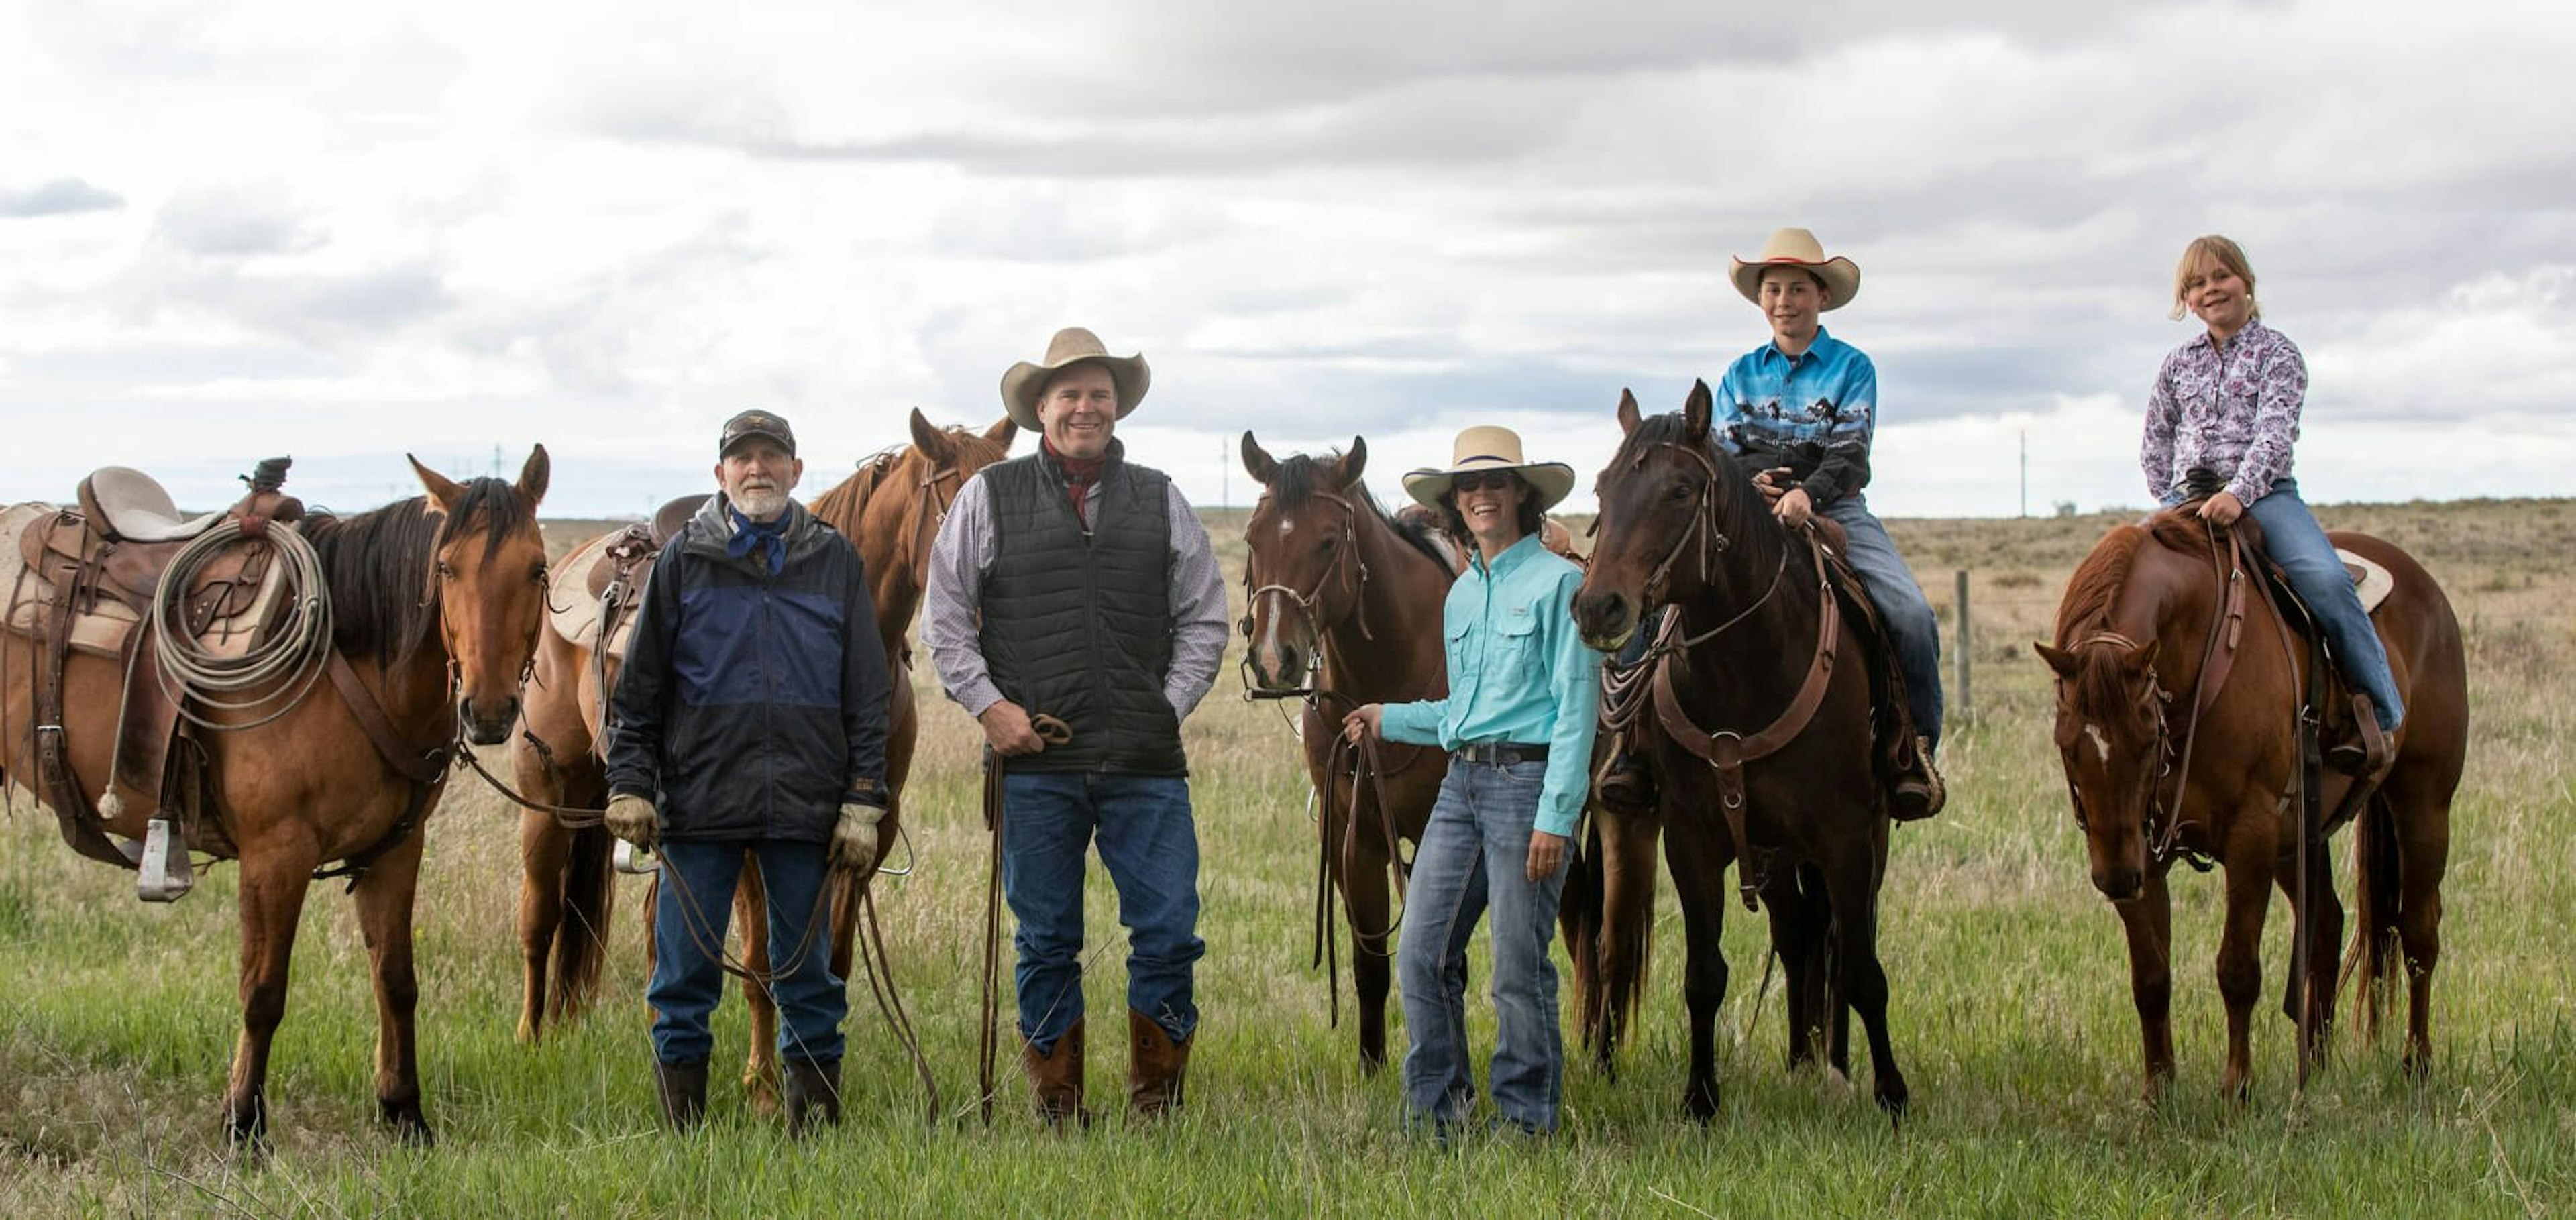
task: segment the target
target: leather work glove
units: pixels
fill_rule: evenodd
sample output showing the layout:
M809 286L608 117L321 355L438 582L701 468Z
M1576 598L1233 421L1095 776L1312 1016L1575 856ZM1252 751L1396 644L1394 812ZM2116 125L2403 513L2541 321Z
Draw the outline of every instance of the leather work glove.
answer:
M641 850L652 850L658 840L658 814L652 802L641 795L622 794L611 797L604 814L604 822L612 834Z
M878 844L878 824L885 812L877 806L854 801L841 804L830 848L830 863L835 869L860 870L872 867L876 859Z

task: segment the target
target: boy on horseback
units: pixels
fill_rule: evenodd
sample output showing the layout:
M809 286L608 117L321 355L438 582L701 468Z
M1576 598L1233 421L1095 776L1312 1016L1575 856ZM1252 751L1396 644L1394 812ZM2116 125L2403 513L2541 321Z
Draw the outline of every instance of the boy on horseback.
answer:
M1869 481L1877 389L1874 365L1864 353L1826 332L1818 315L1849 303L1857 293L1861 273L1848 257L1826 257L1818 241L1805 229L1776 230L1754 260L1734 259L1731 279L1739 293L1762 309L1774 332L1771 341L1734 361L1717 388L1718 444L1762 468L1754 479L1784 526L1795 530L1819 514L1842 526L1848 538L1845 558L1864 586L1893 646L1917 740L1898 752L1904 760L1892 790L1894 818L1927 818L1943 807L1944 784L1932 761L1943 727L1937 619L1904 560L1861 493ZM1650 805L1653 779L1643 752L1624 748L1601 783L1601 799L1625 809ZM1649 632L1641 631L1629 651L1640 654Z

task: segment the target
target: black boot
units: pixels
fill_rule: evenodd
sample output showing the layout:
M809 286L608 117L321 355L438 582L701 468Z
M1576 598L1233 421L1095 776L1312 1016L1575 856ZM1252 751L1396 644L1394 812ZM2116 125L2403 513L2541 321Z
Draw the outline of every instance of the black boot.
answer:
M1917 735L1910 764L1898 776L1892 790L1891 815L1895 820L1906 821L1928 818L1940 812L1946 803L1946 786L1933 761L1932 748L1927 737Z
M1645 755L1623 741L1612 756L1599 783L1597 793L1602 804L1615 812L1626 814L1642 814L1652 811L1656 801L1656 785L1654 773Z
M791 1136L802 1135L814 1125L836 1126L840 1123L839 1060L824 1062L792 1058L787 1064L785 1091L788 1131Z
M708 1064L704 1061L689 1063L656 1062L657 1091L664 1121L671 1130L685 1134L699 1126L704 1114L708 1077Z
M2352 713L2342 726L2344 739L2326 750L2325 761L2337 770L2374 785L2384 778L2393 760L2393 746L2381 727L2374 707L2367 696L2355 694L2351 698Z

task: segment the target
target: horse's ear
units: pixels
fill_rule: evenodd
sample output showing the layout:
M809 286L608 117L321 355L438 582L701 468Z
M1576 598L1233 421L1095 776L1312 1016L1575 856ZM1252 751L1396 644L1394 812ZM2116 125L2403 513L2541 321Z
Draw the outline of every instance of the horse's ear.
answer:
M547 492L550 480L550 458L543 444L536 444L519 475L516 485L517 494L532 507L540 503Z
M2061 677L2074 677L2077 667L2077 659L2073 653L2042 642L2034 642L2033 647L2038 656L2042 659Z
M406 456L428 494L441 511L451 510L464 493L463 487L454 481L420 463L416 457L407 453Z
M1704 380L1696 380L1684 408L1686 436L1694 442L1704 439L1708 434L1714 410L1713 396Z
M1617 410L1617 419L1621 426L1623 435L1632 434L1641 422L1641 409L1632 391L1623 387Z
M1006 416L984 432L986 438L1003 446L1006 452L1014 439L1019 428L1015 421Z
M910 413L909 430L915 446L936 465L946 465L953 458L953 447L947 437L925 417L917 406Z
M1252 430L1246 430L1241 440L1241 452L1246 470L1255 480L1266 486L1275 478L1278 467L1276 460L1259 445Z
M1340 460L1337 467L1338 484L1340 488L1346 490L1358 482L1366 464L1367 450L1363 437L1355 436L1352 446Z

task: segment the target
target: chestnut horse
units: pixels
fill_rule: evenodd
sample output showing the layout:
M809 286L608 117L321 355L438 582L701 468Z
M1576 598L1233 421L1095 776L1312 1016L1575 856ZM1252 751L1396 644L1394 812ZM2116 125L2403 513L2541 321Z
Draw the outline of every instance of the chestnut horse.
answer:
M863 558L892 681L887 763L890 802L880 829L880 862L900 835L901 797L918 730L905 640L926 581L929 550L948 506L967 477L1004 457L1017 428L1006 419L980 434L957 427L936 428L916 409L909 418L913 445L873 457L809 505L814 515L851 539ZM575 1016L594 997L612 906L611 838L601 826L568 827L552 813L531 808L521 815L523 868L518 923L523 960L523 1001L518 1036L537 1042L546 1020ZM596 810L606 804L601 675L614 687L617 660L600 665L589 648L561 638L548 622L528 696L527 728L513 748L518 791L532 804ZM776 1110L775 1007L760 987L745 988L753 1029L745 1081L758 1111ZM767 961L765 903L756 868L747 858L734 921L745 937L744 960L757 969ZM848 978L859 895L873 872L843 873L834 916L833 970Z
M1420 526L1399 525L1376 504L1361 480L1368 452L1357 437L1347 454L1275 460L1247 430L1242 441L1242 460L1264 490L1246 526L1246 690L1251 697L1304 697L1301 734L1317 810L1319 849L1316 937L1319 958L1330 952L1328 883L1339 888L1349 923L1362 1064L1372 1071L1385 1063L1385 1019L1395 927L1389 900L1389 869L1405 870L1398 839L1418 843L1446 772L1446 756L1436 748L1373 741L1355 753L1337 730L1343 715L1361 704L1442 698L1448 689L1441 613L1456 571L1447 548Z
M2440 886L2447 862L2449 808L2464 765L2468 716L2464 650L2452 608L2431 575L2398 547L2366 535L2335 532L2332 541L2389 569L2395 588L2373 616L2407 706L2392 765L2375 792L2353 793L2353 779L2327 771L2317 792L2323 824L2301 835L2299 693L2314 679L2305 643L2294 646L2268 598L2225 592L2255 578L2236 574L2222 535L2179 510L2111 530L2072 575L2058 615L2055 645L2034 645L2057 675L2056 739L2095 883L2124 922L2143 1047L2143 1095L2152 1103L2172 1082L2169 870L2176 857L2224 865L2228 906L2215 970L2227 1011L2228 1049L2222 1092L2241 1100L2251 1093L2250 1016L2260 989L2259 939L2275 881L2290 900L2299 929L2283 1007L2302 1029L2297 1074L2303 1084L2330 1031L2343 913L2321 848L2360 800L2354 850L2358 930L2351 964L2361 976L2364 1032L2374 1035L2401 948L2409 999L2404 1067L2419 1077L2430 1067L2429 991L2439 952ZM2301 840L2310 841L2310 910L2298 911ZM2219 629L2230 604L2243 621Z
M1729 979L1720 944L1728 864L1738 865L1747 902L1757 890L1772 912L1773 936L1789 979L1792 1066L1806 1061L1820 1035L1829 1065L1848 1073L1848 1012L1860 1014L1871 1051L1875 1100L1900 1115L1909 1097L1887 1033L1888 984L1877 952L1878 902L1889 829L1883 752L1873 748L1873 667L1861 662L1873 641L1836 602L1815 543L1778 525L1745 468L1713 442L1711 392L1698 382L1681 413L1642 419L1634 397L1623 392L1618 412L1624 442L1598 478L1598 539L1572 611L1586 642L1606 652L1622 647L1651 608L1667 606L1664 631L1649 652L1656 732L1648 734L1660 777L1657 813L1684 918L1690 1061L1684 1104L1703 1121L1718 1110L1713 1024ZM1599 950L1613 993L1632 1003L1651 906L1653 825L1595 804L1603 852L1601 890L1586 896L1607 905Z
M265 1141L267 1060L285 1009L291 955L308 887L321 865L338 860L356 866L351 888L371 963L378 1012L374 1079L379 1119L409 1143L430 1144L416 1060L412 916L423 838L419 828L444 788L444 763L459 732L483 745L502 741L519 710L519 685L533 651L545 601L546 549L534 514L550 476L547 454L538 446L514 483L488 477L460 484L412 462L428 495L346 518L308 517L298 528L318 556L325 579L336 660L353 674L355 695L342 693L341 680L315 683L277 717L258 724L249 712L206 709L213 727L194 734L206 761L198 848L239 862L241 1030L223 1106L231 1138L254 1147ZM75 653L65 665L64 738L82 796L95 808L110 773L124 679L117 661ZM0 700L0 767L14 777L35 774L28 734L37 641L1 629ZM154 800L137 793L105 829L139 838ZM409 756L398 767L360 717L374 717Z

